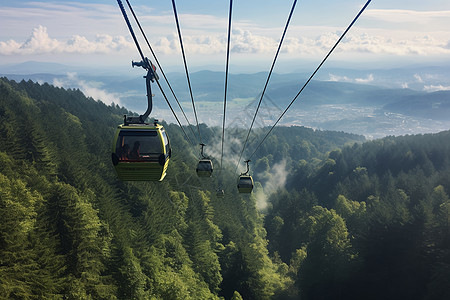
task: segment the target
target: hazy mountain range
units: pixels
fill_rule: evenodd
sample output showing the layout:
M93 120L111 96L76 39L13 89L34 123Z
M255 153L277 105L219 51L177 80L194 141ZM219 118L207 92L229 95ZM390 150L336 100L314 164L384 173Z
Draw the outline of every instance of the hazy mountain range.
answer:
M415 133L435 132L450 128L450 67L425 67L421 66L400 69L378 70L321 69L296 100L280 124L292 124L364 134L369 137ZM21 64L0 66L0 75L18 81L24 79L69 88L79 88L88 96L110 103L120 104L133 111L140 112L145 110L145 71L141 69L126 72L122 70L91 70L51 63L28 62ZM189 74L193 96L197 107L200 122L204 122L210 125L219 125L222 116L224 96L224 72L200 71ZM227 96L229 114L228 118L238 120L243 126L251 120L267 78L266 72L251 74L229 74ZM282 74L273 73L260 108L260 125L270 125L295 97L311 74L309 72ZM167 77L176 95L187 115L193 121L191 99L185 73L167 73ZM164 119L174 120L157 86L153 84L155 112ZM172 95L159 71L161 85L173 107L179 110Z

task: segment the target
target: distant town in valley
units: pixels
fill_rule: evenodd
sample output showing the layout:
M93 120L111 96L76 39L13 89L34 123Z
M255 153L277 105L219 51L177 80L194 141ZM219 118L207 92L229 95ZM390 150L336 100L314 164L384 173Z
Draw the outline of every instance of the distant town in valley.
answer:
M340 131L364 135L368 140L389 136L438 132L450 129L450 88L448 84L450 77L450 68L442 67L416 67L388 70L374 70L324 69L309 83L278 124L288 126L304 126L316 129ZM109 104L114 103L138 113L146 106L145 93L145 82L142 78L142 70L136 70L136 77L113 75L109 73L98 73L58 64L30 62L16 65L0 66L0 76L19 81L24 79L65 88L80 89L85 95ZM250 74L231 74L229 78L226 127L249 127L259 102L267 76L265 72ZM212 126L222 126L224 91L224 72L200 71L191 74L191 81L199 122ZM305 73L273 74L263 98L255 122L255 126L272 126L289 104L295 97L310 75ZM185 73L168 73L167 77L190 123L195 123L190 95L187 87ZM154 115L161 120L176 123L173 116L155 83L152 92L154 96ZM177 114L182 115L180 109L162 77L160 81L164 91ZM181 124L188 125L186 119L180 117Z

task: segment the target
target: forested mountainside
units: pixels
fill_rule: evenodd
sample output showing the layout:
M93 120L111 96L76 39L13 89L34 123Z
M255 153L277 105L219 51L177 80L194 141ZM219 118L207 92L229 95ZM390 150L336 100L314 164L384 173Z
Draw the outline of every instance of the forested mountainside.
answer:
M217 177L199 180L195 173L198 154L189 144L178 126L163 123L171 139L173 154L164 182L122 182L117 180L110 159L111 145L115 129L128 111L115 105L108 106L85 96L78 90L67 90L29 81L18 82L0 78L0 298L11 299L377 299L447 299L450 295L450 201L448 195L450 187L450 132L430 135L393 137L367 142L360 136L337 132L317 131L301 127L277 128L255 155L251 170L257 183L253 195L237 194L235 166L223 169L221 178L226 197L216 197ZM266 210L257 210L257 196L268 191L271 182L282 181L279 174L287 176L285 184L269 197ZM214 144L222 130L201 125L206 144ZM257 129L247 148L252 150L269 128ZM237 129L229 134L236 138L245 137L246 132Z
M306 163L292 173L286 190L274 195L270 200L272 206L265 217L265 226L267 230L268 248L271 254L290 266L290 271L297 275L296 284L305 299L450 299L450 200L448 194L450 190L450 130L436 134L396 137L390 137L345 147L333 151L315 169Z

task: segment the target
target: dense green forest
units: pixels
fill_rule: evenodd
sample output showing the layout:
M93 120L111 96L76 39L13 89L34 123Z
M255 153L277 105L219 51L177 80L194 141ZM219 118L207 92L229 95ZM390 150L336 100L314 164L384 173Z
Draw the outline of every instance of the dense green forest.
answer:
M318 131L301 127L278 127L257 152L250 168L257 183L252 195L238 195L234 165L225 165L219 176L201 180L194 174L199 151L190 145L178 126L163 123L171 139L173 154L164 182L122 182L117 180L110 158L111 145L115 129L129 111L116 105L107 106L100 101L85 97L79 90L67 90L29 81L17 82L0 78L0 299L449 299L450 293L450 132L366 141L360 136L340 132ZM217 142L222 130L201 124L201 131L207 145ZM253 150L268 128L256 129L248 147ZM215 195L219 180L225 191L225 198ZM246 132L236 129L229 135L245 137ZM265 207L257 206L261 194L265 195Z

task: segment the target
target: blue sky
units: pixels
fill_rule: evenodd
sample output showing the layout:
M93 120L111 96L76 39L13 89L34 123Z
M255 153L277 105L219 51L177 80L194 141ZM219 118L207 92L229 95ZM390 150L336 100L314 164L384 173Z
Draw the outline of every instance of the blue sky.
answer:
M82 65L99 67L129 66L131 59L138 60L139 56L115 0L68 1L0 1L0 65L30 61L54 62L72 65ZM395 67L408 64L419 64L442 65L450 62L450 0L411 1L401 0L374 0L329 60L329 64L351 68ZM317 65L364 4L365 0L306 0L298 2L275 71L282 72L298 70L305 66ZM293 1L289 0L242 0L233 2L233 24L231 64L251 72L269 69ZM224 69L228 10L229 1L207 0L176 1L188 63L191 69L214 68ZM182 62L173 14L171 1L130 0L137 15L162 65L170 71L182 70ZM151 57L142 39L141 44L146 54Z

